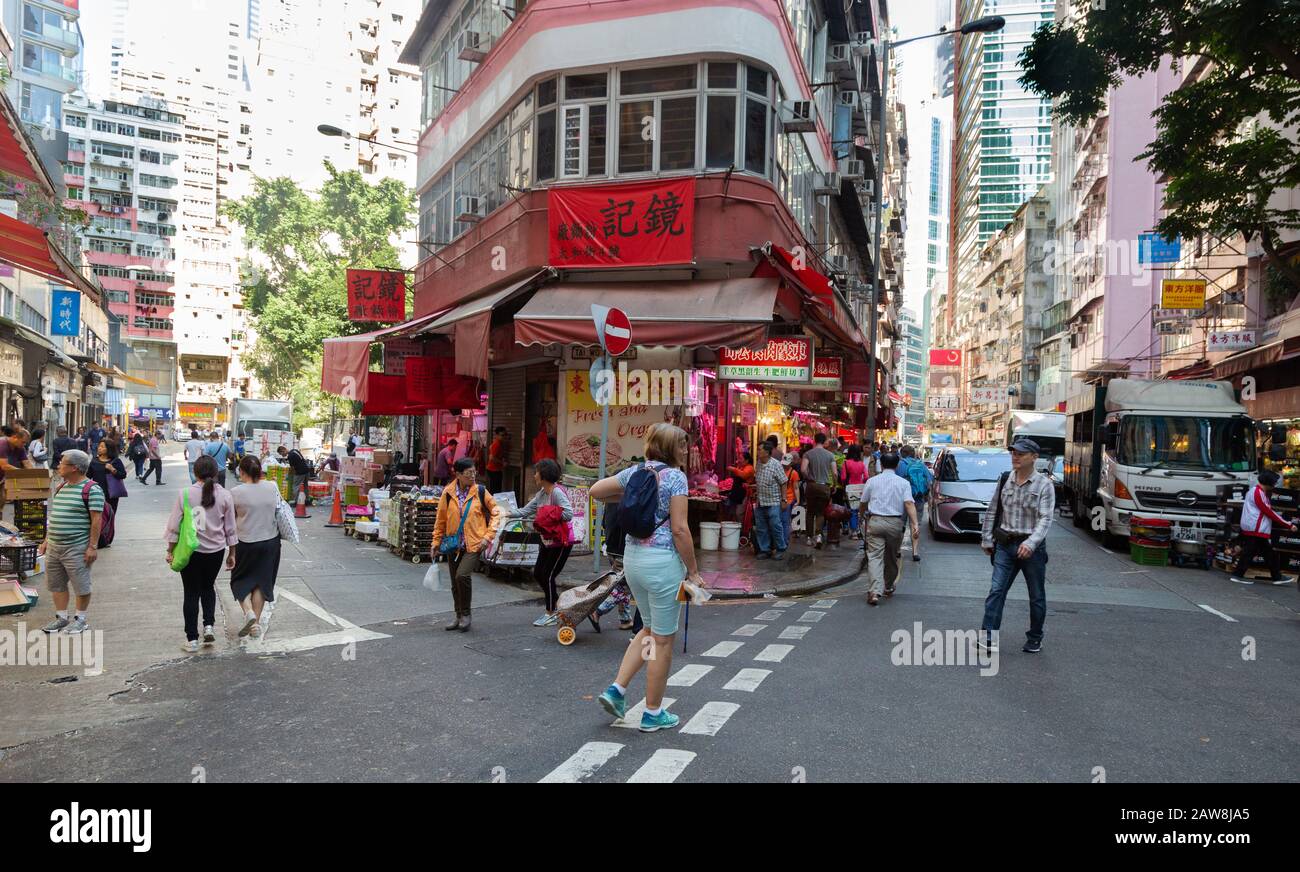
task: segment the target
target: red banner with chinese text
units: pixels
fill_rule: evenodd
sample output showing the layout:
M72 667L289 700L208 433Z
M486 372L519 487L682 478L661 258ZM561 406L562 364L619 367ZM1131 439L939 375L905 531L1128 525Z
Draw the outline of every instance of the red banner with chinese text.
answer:
M374 322L395 323L405 321L406 275L402 271L347 269L348 311L349 320Z
M693 262L695 178L688 177L592 187L553 187L548 191L549 265L560 267L604 266L646 266Z

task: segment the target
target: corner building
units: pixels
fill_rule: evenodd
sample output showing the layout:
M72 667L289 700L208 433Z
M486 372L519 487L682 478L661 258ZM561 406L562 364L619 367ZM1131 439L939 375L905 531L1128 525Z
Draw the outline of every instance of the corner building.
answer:
M504 483L527 496L531 465L552 450L569 477L595 478L601 417L587 389L588 370L599 351L591 304L622 308L631 320L632 348L618 360L632 370L683 372L686 384L670 401L616 404L611 411L609 470L638 460L645 431L654 421L673 420L691 433L691 474L728 476L724 469L771 432L789 447L822 431L847 439L889 427L888 364L878 365L874 423L869 408L872 320L882 338L896 336L905 194L906 128L898 108L882 99L879 35L885 30L885 4L763 0L721 3L657 0L582 5L536 0L507 11L488 0L453 3L429 0L400 59L421 67L423 114L418 163L420 261L415 274L413 321L365 338L436 359L460 381L478 379L484 409L416 407L412 396L387 398L371 376L365 413L427 413L418 450L437 450L453 433L484 441L499 425L509 432ZM883 182L882 286L873 320L870 285L878 169ZM876 136L881 111L890 112L883 149ZM327 341L325 387L338 377Z

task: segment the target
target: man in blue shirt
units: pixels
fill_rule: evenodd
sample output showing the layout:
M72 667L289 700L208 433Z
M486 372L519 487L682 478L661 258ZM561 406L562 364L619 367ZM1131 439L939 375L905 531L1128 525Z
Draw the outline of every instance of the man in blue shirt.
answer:
M214 430L210 434L205 453L216 461L218 469L218 482L222 487L226 487L226 473L230 449L228 445L220 439L219 434Z

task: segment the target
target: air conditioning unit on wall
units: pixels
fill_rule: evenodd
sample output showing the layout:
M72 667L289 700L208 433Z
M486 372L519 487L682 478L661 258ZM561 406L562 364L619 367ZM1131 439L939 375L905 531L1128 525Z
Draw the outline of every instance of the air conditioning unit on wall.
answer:
M816 123L812 101L800 100L784 101L780 104L780 121L783 132L790 133L816 132Z

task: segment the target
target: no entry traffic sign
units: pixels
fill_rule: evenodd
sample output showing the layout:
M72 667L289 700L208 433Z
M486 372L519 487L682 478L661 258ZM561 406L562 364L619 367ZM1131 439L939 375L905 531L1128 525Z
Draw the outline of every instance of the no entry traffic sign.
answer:
M617 356L627 351L631 344L631 329L629 317L620 309L592 304L592 313L598 339L606 353L612 356Z

